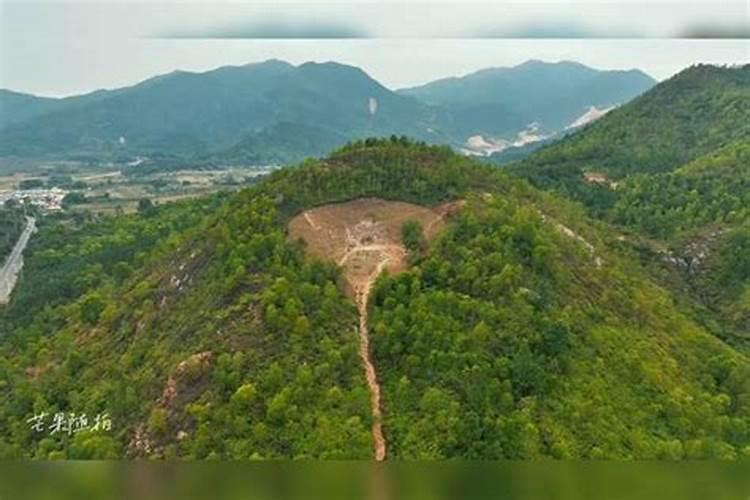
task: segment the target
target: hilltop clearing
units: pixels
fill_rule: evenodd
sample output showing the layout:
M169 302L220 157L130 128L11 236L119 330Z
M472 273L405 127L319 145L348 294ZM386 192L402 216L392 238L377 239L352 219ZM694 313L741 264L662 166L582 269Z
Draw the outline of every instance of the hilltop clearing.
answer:
M382 428L381 390L371 358L368 324L368 301L371 289L378 276L384 271L394 274L407 268L408 249L402 240L402 230L407 221L415 222L424 228L424 238L429 242L438 232L443 225L445 216L455 210L461 203L447 203L431 209L408 203L366 198L343 203L327 205L304 211L289 222L289 237L304 239L311 255L334 262L343 268L347 294L355 300L360 318L359 329L360 340L359 349L367 383L371 394L371 405L373 417L373 438L376 460L385 459L387 447Z

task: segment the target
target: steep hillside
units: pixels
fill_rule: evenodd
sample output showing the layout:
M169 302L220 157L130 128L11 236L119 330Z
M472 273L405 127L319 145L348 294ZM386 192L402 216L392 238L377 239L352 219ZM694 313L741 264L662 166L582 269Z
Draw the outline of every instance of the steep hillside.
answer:
M330 266L305 262L300 249L287 243L271 199L248 192L218 206L174 205L139 216L85 226L70 232L51 247L45 245L57 227L47 227L31 253L17 298L7 311L1 368L3 389L1 455L74 458L155 457L283 457L362 458L370 455L368 395L358 365L355 335L356 311L337 289L337 272ZM48 426L57 411L89 416L108 414L112 424L111 431L49 434ZM56 307L44 304L46 284L33 293L27 289L50 268L72 283ZM26 421L29 412L48 416L43 432L34 432ZM148 237L161 233L158 242Z
M617 187L619 195L611 213L612 220L619 224L626 225L650 236L661 238L670 238L710 224L735 224L750 220L750 135L748 137L712 151L670 172L652 175L646 174L633 175L623 180Z
M487 138L515 139L518 133L524 130L532 123L538 124L538 135L547 136L563 131L592 108L605 109L622 104L652 87L656 82L650 77L639 71L599 71L574 62L546 63L539 61L529 61L516 67L486 69L458 78L449 78L429 83L423 86L401 90L402 94L414 96L427 103L444 107L451 113L450 131L466 140L470 136L481 135Z
M721 411L724 397L736 403L747 400L748 360L709 335L676 309L669 294L653 285L634 263L607 249L608 245L574 218L561 221L531 206L518 205L504 197L486 195L472 199L430 256L409 273L382 280L375 294L372 317L377 365L383 374L385 421L393 454L404 458L485 457L532 458L541 456L659 458L732 456L747 446L747 431L731 446L734 430L717 439L722 419L747 430L747 406L738 413Z
M747 346L750 328L746 289L750 286L750 280L744 271L743 238L750 220L750 167L750 66L727 68L700 65L689 68L583 130L540 150L530 157L511 166L511 171L530 180L538 186L580 201L596 216L622 227L624 242L630 245L661 282L672 290L694 310L696 319L722 337Z
M430 147L399 139L351 143L327 158L278 171L253 188L228 196L153 208L143 213L84 224L47 224L32 247L18 293L0 318L5 335L0 342L0 456L64 457L75 458L134 456L243 459L253 457L379 458L375 428L381 424L388 458L670 457L674 458L737 457L750 454L750 359L706 331L618 245L617 231L588 218L573 205L543 193L495 168L475 164L443 147ZM111 431L37 432L27 420L43 413L110 414ZM375 265L373 275L390 265L379 260L394 244L409 251L356 307L345 281ZM363 330L368 332L371 373L363 369ZM348 260L355 250L381 252L375 260ZM52 293L55 281L72 284L60 298ZM375 412L372 378L380 390L380 412ZM323 249L339 240L349 245L327 255ZM332 231L331 238L312 240L319 231Z

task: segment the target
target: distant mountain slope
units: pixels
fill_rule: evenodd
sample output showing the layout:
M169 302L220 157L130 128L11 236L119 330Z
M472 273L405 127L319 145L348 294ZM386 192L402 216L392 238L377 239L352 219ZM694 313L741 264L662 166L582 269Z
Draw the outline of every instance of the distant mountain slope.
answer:
M547 170L552 177L556 175L554 171L569 166L578 172L587 171L603 172L614 179L636 173L669 171L730 142L750 136L750 65L731 68L697 65L683 71L627 104L611 112L585 129L541 150L526 162L519 165L518 170L529 169L529 175L537 176Z
M278 60L238 67L225 67L204 73L176 72L150 79L135 86L97 94L95 100L87 96L75 98L76 104L21 122L16 126L4 129L0 155L9 156L140 153L158 152L190 154L223 151L256 134L266 138L271 133L285 134L291 130L274 128L281 123L290 123L308 130L321 129L312 135L338 135L348 139L369 135L402 134L425 138L435 111L411 97L397 95L376 82L360 69L335 63L307 63L296 67ZM249 152L263 157L265 150ZM278 136L271 142L288 140ZM305 133L299 127L295 133Z
M0 130L9 126L18 124L38 116L55 110L60 102L59 99L39 97L31 95L14 92L8 90L0 89Z
M247 165L254 165L266 163L277 164L288 164L308 156L320 157L346 143L349 137L345 132L331 129L326 127L283 121L275 124L258 132L251 133L241 139L234 145L222 151L205 155L205 160L224 164ZM201 161L201 155L196 160Z
M307 63L297 66L273 60L239 67L224 67L202 73L177 71L146 80L134 86L61 99L45 99L8 92L0 93L0 105L8 112L0 121L3 140L0 144L0 158L62 158L70 156L104 159L157 153L222 162L241 160L261 162L294 161L310 155L318 155L353 139L374 136L405 135L433 143L446 143L474 154L485 154L541 140L612 106L626 101L654 84L650 78L638 71L621 72L599 71L574 63L547 64L535 60L513 68L488 69L460 79L443 80L415 89L392 92L358 68L336 63ZM487 144L467 148L467 138L484 134Z
M750 254L747 244L750 225L750 65L738 67L719 67L699 65L687 69L584 129L544 148L524 160L511 165L510 171L528 179L537 186L581 201L595 216L622 227L624 243L632 246L658 279L690 304L698 319L723 338L750 346Z
M110 90L98 90L87 94L60 98L41 97L0 89L0 133L5 134L7 129L19 126L38 118L65 110L69 111L81 106L92 103L104 98L113 96L124 89Z
M388 440L388 459L660 458L739 458L750 454L750 360L696 322L668 291L656 285L618 240L618 231L586 216L578 206L537 190L501 170L474 162L443 147L420 145L401 139L365 140L350 144L328 157L277 171L252 188L234 194L155 207L141 213L86 222L44 225L30 250L21 283L9 307L0 314L0 458L97 458L144 457L173 459L372 458L368 390L357 353L357 311L342 290L340 267L313 258L286 230L290 218L312 207L366 196L433 206L447 200L461 200L430 248L410 247L410 269L378 279L369 301L372 354L383 396L383 432ZM41 413L109 413L112 430L48 434L31 428L28 418Z
M529 61L516 67L485 69L460 78L449 78L429 83L423 86L400 90L402 94L414 96L427 103L444 107L451 113L450 131L465 138L475 135L510 139L533 123L538 123L541 134L550 135L563 130L589 111L592 106L601 109L621 104L644 92L657 82L641 71L599 71L574 62L546 63L539 61Z

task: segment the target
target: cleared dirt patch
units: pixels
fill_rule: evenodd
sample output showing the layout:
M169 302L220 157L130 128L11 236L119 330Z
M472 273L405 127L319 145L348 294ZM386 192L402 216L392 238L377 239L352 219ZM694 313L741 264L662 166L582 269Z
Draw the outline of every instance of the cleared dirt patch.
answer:
M304 240L311 255L334 262L343 267L347 286L347 293L356 303L360 318L359 333L360 337L359 352L371 397L373 420L373 435L375 460L383 460L386 455L386 442L382 431L381 392L375 368L370 357L367 308L370 291L375 280L384 269L394 274L407 268L407 252L401 240L401 232L404 221L415 220L421 223L427 241L432 240L445 225L445 218L464 205L461 201L447 203L434 208L428 208L408 203L389 201L373 198L363 198L348 202L322 206L303 212L290 221L289 232L291 238Z
M375 269L386 269L392 274L406 269L406 251L401 241L402 224L411 219L421 223L427 240L431 240L443 228L445 217L459 208L462 202L447 203L434 208L429 208L403 202L388 201L374 198L363 198L348 202L325 205L301 213L289 222L289 234L292 239L303 239L307 244L307 249L310 254L323 259L333 261L344 268L350 297L356 300L356 290L369 282Z

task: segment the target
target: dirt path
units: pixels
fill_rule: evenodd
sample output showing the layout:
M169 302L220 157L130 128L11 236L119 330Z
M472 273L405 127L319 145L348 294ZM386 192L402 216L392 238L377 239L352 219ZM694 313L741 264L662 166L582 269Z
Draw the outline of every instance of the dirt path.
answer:
M359 316L359 355L364 369L371 400L371 411L373 418L372 431L375 459L380 462L386 458L387 447L382 428L381 388L377 376L376 370L371 358L368 318L368 309L369 295L377 278L389 263L402 261L405 257L405 251L402 245L390 243L365 243L352 237L349 228L346 228L347 239L350 246L346 252L338 262L340 266L347 268L357 268L356 259L363 260L367 264L348 274L347 279L352 289Z
M378 276L390 259L387 255L378 265L376 269L370 276L367 282L363 283L355 289L355 298L359 314L359 353L365 372L367 384L371 395L371 410L373 418L372 430L375 458L378 462L384 460L386 455L386 442L382 430L381 390L370 354L368 320L368 299L373 284Z
M346 292L355 303L359 314L359 341L358 350L370 394L374 458L380 462L387 457L387 442L383 432L381 389L371 354L368 320L368 301L374 282L384 270L395 274L408 268L407 252L401 240L402 227L406 220L416 220L421 223L428 241L435 237L445 224L445 219L463 205L462 201L447 203L435 208L428 208L402 202L393 202L372 198L363 198L348 202L317 207L303 212L290 221L289 232L292 239L304 239L311 254L331 261L342 267L347 285Z
M307 211L303 214L305 219L315 231L319 230L319 226L314 222L311 215Z
M457 201L444 204L436 208L434 216L423 229L424 234L426 238L430 239L434 234L437 224L443 223L446 217L449 216L466 205L465 200L459 200Z
M359 315L359 355L364 369L371 400L371 411L373 418L372 431L375 460L381 461L386 458L387 446L382 427L381 389L376 370L371 358L370 342L368 322L368 304L370 292L377 278L389 264L401 265L407 255L403 245L385 240L378 224L373 224L360 222L353 227L345 227L346 243L346 251L338 261L338 265L348 270L347 277Z
M389 254L395 252L400 254L404 253L402 246L393 244L370 244L368 245L359 245L352 248L347 251L338 262L338 266L344 266L346 263L354 254L362 252L377 252Z

